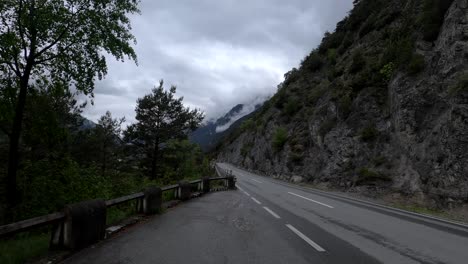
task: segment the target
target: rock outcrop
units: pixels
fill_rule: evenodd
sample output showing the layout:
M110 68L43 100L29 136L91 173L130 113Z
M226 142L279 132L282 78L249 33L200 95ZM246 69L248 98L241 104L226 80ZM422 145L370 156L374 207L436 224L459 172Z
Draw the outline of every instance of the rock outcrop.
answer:
M444 205L448 201L468 202L468 0L439 1L433 0L413 0L372 1L360 0L347 18L338 23L336 31L325 36L321 45L303 60L300 68L288 72L276 95L271 99L240 129L224 142L218 153L218 160L232 163L260 173L293 181L305 181L330 187L369 193L395 192ZM281 135L281 130L286 131L286 135ZM440 16L438 25L436 14Z

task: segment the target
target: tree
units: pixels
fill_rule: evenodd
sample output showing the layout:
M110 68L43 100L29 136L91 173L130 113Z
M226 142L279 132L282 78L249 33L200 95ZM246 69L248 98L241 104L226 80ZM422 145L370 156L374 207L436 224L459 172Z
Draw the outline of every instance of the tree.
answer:
M169 91L164 90L163 83L161 79L159 86L152 89L152 93L147 95L137 100L136 115L137 123L130 125L125 132L125 138L143 151L149 163L149 167L150 175L153 179L157 177L157 163L160 158L160 148L171 139L186 139L189 131L194 130L199 126L205 115L197 109L192 110L183 105L183 97L175 98L176 87L172 86Z
M105 115L101 116L95 129L96 134L98 139L100 152L100 162L101 172L102 176L105 176L109 161L111 155L115 154L115 149L118 144L120 140L121 131L121 126L125 119L124 117L119 119L116 118L114 119L109 111L106 111Z
M14 89L14 107L11 130L7 133L9 137L9 151L7 181L7 199L10 207L16 203L16 176L19 160L18 150L26 101L29 90L34 88L34 84L49 82L60 82L64 84L64 89L71 87L76 91L92 97L96 77L100 79L107 73L107 69L104 51L121 60L127 57L136 61L136 55L130 43L136 40L130 32L130 21L127 15L139 12L137 5L139 0L6 0L0 2L0 11L1 15L0 26L0 79L7 79L11 77ZM8 89L2 85L0 89Z

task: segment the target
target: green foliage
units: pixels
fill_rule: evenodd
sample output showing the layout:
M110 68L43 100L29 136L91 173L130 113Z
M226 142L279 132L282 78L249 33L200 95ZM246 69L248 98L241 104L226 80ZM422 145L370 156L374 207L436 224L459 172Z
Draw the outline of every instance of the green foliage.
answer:
M349 72L352 74L356 73L360 71L365 67L366 63L366 61L364 56L361 50L356 50L358 51L355 51L352 57L352 62L349 68Z
M386 175L382 174L383 173L376 172L368 168L363 167L358 170L358 177L355 183L358 185L361 185L374 184L378 182L387 182L391 181L391 178Z
M395 31L391 40L389 40L385 49L383 55L381 59L381 65L386 65L392 62L396 66L400 67L408 65L413 55L414 43L410 36L399 36L398 31Z
M423 11L420 17L419 16L419 21L422 27L424 39L427 41L435 41L437 38L444 21L445 14L453 2L455 0L423 0Z
M293 163L297 165L298 164L299 164L303 161L304 157L303 153L291 152L290 152L288 156L288 160Z
M0 263L5 264L14 264L27 263L31 259L39 257L43 255L47 252L49 246L50 234L46 233L31 233L27 232L16 235L14 238L4 239L0 240Z
M316 51L312 51L301 63L301 66L304 68L313 72L315 72L321 69L323 65L323 61L322 59Z
M362 140L367 142L372 141L377 138L377 137L379 133L375 126L371 124L369 124L360 131L360 135L361 139Z
M338 99L338 109L341 114L343 118L347 118L348 116L351 112L352 104L353 102L350 96L351 95L346 94Z
M151 177L156 178L159 173L157 169L157 165L160 158L160 144L166 143L172 139L183 139L187 138L187 132L191 130L195 130L200 124L203 119L204 114L197 109L193 110L183 105L183 97L175 98L176 87L172 86L169 91L164 90L163 83L161 79L159 86L154 88L150 94L138 99L136 110L136 123L129 126L125 133L125 137L127 141L132 143L146 153L146 162L142 165L146 167L148 172Z
M350 32L348 32L343 40L341 45L340 46L337 51L340 55L345 53L345 52L354 42L354 38L352 33Z
M408 67L408 71L411 75L415 75L421 72L425 67L425 60L423 55L415 53L412 57L409 63Z
M277 128L273 135L272 144L273 149L276 151L281 151L283 148L285 144L288 139L288 134L286 129L279 127L281 128Z
M449 94L453 96L454 95L464 92L468 92L468 71L466 71L459 74L455 85L451 86L449 89Z
M329 82L325 80L325 81L314 87L313 87L308 95L307 100L309 105L315 105L318 100L326 93L328 86L330 83Z
M255 124L254 120L249 118L249 119L246 120L242 122L242 124L240 126L240 130L243 131L249 131L255 128L256 124Z
M336 64L337 54L337 50L335 49L329 49L327 52L327 57L328 61L332 64Z
M393 75L395 71L395 67L393 62L388 62L390 63L385 64L379 72L383 77L386 82L390 81L390 80Z
M291 117L295 115L301 108L301 103L297 100L293 98L289 98L289 99L285 105L282 112L285 115Z
M345 36L345 32L335 31L337 32L332 33L326 32L324 37L319 47L319 53L324 54L325 54L331 49L335 49L339 47L342 43L343 40Z
M336 126L336 122L337 122L336 118L331 118L329 119L325 119L327 120L323 121L319 128L319 130L318 132L321 137L323 137L327 134Z

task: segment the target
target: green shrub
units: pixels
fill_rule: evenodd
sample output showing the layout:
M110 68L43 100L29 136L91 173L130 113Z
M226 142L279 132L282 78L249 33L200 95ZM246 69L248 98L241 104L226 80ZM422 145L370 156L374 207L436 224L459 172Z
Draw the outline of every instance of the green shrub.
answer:
M391 181L391 178L386 175L371 170L367 168L363 167L358 170L358 177L356 181L357 186L358 185L365 184L375 184L375 183L380 181L382 182L386 182Z
M344 54L349 47L354 43L354 38L352 33L350 32L347 34L346 35L337 51L340 55Z
M332 33L326 32L324 37L319 47L319 53L324 54L326 54L328 50L337 48L341 45L343 40L345 36L345 32L340 32L339 31Z
M347 118L349 115L351 111L352 105L352 100L350 96L349 95L345 95L341 97L340 97L338 101L338 109L341 114L343 118Z
M468 92L468 71L466 71L461 73L460 73L457 79L457 83L449 88L449 93L450 95L454 95L461 92Z
M365 67L366 63L366 61L363 54L361 50L357 50L353 55L352 58L352 62L349 68L349 71L351 74L356 73L360 71Z
M319 132L318 130L320 136L323 137L331 131L335 126L337 121L336 118L331 118L324 121L323 121L319 128Z
M255 122L250 118L242 122L242 125L241 123L240 128L242 131L246 131L251 130L255 127Z
M2 239L0 242L0 263L6 264L25 263L29 263L30 260L44 255L47 253L49 245L50 234L46 233L33 233L28 232L24 233L20 233L13 238L7 239Z
M378 131L375 127L374 125L370 124L361 130L360 135L361 139L364 141L371 141L375 139L378 135Z
M279 127L281 128L277 128L274 134L273 133L272 146L275 151L279 151L282 150L288 138L288 134L286 129Z
M335 49L329 49L327 53L327 57L328 61L332 64L336 64L337 54L337 50Z
M320 70L323 64L322 58L314 51L312 53L307 56L301 64L302 67L313 72Z
M394 63L392 62L388 62L390 63L385 64L379 72L382 76L384 80L388 82L390 80L394 73L395 69Z
M408 71L411 75L415 75L421 72L425 67L425 60L423 55L415 53L412 57L409 63L408 67Z
M453 2L455 0L424 0L423 7L423 11L419 19L419 21L422 27L424 39L427 41L433 41L437 39L441 28L443 24L445 15L447 11Z
M301 105L299 101L295 99L291 98L290 98L285 105L282 112L285 115L290 117L297 113L301 108Z

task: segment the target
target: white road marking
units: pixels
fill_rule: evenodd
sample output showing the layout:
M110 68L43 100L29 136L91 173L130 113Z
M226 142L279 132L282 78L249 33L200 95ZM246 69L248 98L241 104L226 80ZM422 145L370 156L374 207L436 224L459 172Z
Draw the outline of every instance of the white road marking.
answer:
M318 251L321 252L325 252L325 249L324 249L316 243L310 239L298 230L291 225L290 224L286 224L287 227L297 235L301 238Z
M253 197L250 198L258 204L260 204L262 203L255 198Z
M244 194L248 196L250 196L250 194L244 191L243 192Z
M255 179L250 179L253 181L257 182L258 183L262 183L262 182Z
M240 187L241 186L236 185L238 189L242 191L245 195L250 196L250 194L245 191L245 190Z
M329 208L335 208L331 206L317 201L311 199L297 194L290 192L288 192L289 194L294 195L296 196L307 200L321 205L324 206L328 207Z
M270 209L269 208L264 206L263 208L268 212L276 218L279 219L282 218Z

